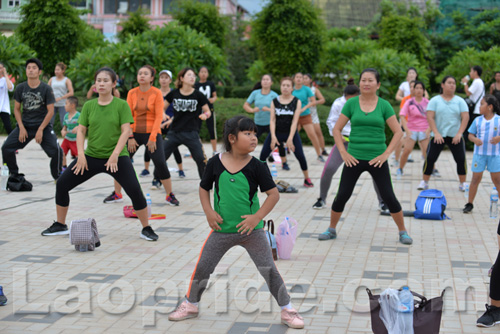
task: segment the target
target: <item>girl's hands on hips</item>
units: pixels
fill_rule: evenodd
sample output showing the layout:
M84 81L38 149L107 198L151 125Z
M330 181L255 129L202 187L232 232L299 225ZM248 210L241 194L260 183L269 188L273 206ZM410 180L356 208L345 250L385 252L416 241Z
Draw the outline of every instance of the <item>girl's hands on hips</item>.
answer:
M108 159L108 160L105 165L106 167L106 171L111 171L109 172L114 173L118 171L117 163L118 161L118 155L113 153Z
M76 164L72 167L72 171L73 169L75 175L83 175L84 171L89 169L88 168L86 158L84 155L80 155L77 157L77 161Z
M218 225L223 223L223 219L222 218L218 213L213 210L212 209L210 213L209 211L206 215L207 217L207 221L210 227L211 228L216 231L221 230L221 227Z
M388 154L384 153L380 155L369 161L369 165L371 166L378 167L380 168L387 160L389 156Z
M347 167L351 167L356 166L359 162L358 160L353 157L353 156L346 152L345 153L341 153L341 156L344 162Z
M238 232L242 234L245 234L250 235L253 229L258 225L261 220L262 219L260 219L254 215L245 215L240 217L244 219L244 220L236 226L238 228Z

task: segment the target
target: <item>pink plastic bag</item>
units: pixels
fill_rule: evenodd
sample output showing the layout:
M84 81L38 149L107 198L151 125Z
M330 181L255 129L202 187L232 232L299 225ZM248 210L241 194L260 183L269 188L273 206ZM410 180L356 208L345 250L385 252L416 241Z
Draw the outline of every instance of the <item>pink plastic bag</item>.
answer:
M282 221L279 226L275 238L276 236L278 255L280 259L290 259L293 249L297 235L297 223L294 219L289 217L285 217L285 220Z

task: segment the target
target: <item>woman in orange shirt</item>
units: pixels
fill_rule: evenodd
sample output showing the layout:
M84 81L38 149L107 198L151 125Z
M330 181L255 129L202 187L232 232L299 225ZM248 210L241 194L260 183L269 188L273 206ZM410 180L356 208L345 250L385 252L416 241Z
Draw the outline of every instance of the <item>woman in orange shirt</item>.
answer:
M128 149L131 159L139 146L145 145L155 165L157 175L165 190L167 195L166 199L167 203L178 207L179 203L172 192L172 186L170 173L167 167L163 147L163 141L160 127L163 117L163 109L164 105L163 96L160 90L153 86L154 79L156 72L151 65L145 65L138 70L137 79L139 86L130 90L127 96L127 101L130 107L134 121L131 125L132 133L128 141ZM104 203L122 202L121 186L115 181L115 189L112 194L105 199Z

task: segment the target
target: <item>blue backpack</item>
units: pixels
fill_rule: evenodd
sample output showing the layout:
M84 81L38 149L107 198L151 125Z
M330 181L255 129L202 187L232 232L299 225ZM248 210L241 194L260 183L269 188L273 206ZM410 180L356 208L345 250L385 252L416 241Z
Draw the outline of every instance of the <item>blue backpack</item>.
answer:
M428 189L422 191L419 195L415 203L416 209L414 213L414 217L418 219L443 220L449 218L445 213L447 202L445 197L442 191L435 189Z

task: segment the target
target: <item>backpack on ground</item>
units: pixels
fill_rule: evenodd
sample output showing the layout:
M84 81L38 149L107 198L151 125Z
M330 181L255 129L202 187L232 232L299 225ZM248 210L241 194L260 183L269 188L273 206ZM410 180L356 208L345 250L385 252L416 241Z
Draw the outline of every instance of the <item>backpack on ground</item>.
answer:
M274 234L274 224L273 220L268 220L267 223L264 219L264 224L263 228L266 233L267 238L270 244L271 250L272 250L273 258L276 262L278 260L277 251L277 245L276 240ZM267 225L267 230L266 227L266 223Z
M33 186L30 182L25 179L24 174L13 174L9 176L7 183L7 189L11 191L17 192L22 191L32 191Z
M97 229L96 222L92 217L87 219L73 220L70 225L69 232L69 237L71 245L74 245L77 251L94 251L96 247L99 247L100 245L99 235Z
M415 203L416 209L414 213L414 217L418 219L443 220L449 218L445 213L447 202L445 197L442 191L435 189L429 189L421 191Z

